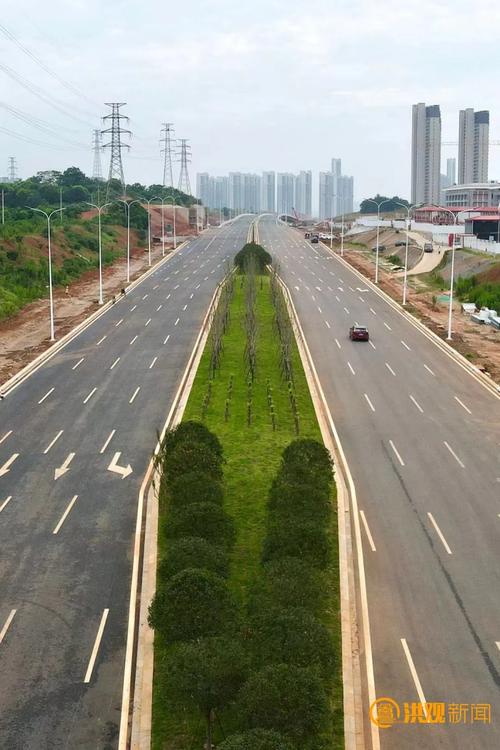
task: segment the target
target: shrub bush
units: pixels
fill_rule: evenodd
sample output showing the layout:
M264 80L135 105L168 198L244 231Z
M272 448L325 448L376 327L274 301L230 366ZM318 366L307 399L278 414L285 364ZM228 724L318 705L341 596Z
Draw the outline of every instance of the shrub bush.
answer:
M218 746L218 750L294 750L294 747L289 740L281 734L274 731L261 729L254 729L247 732L240 734L231 735L220 744Z
M216 435L209 430L204 424L193 420L182 422L173 429L167 432L162 442L161 449L161 453L168 453L181 442L190 442L204 443L220 458L222 458L222 447L220 442Z
M173 481L179 476L197 471L203 472L209 475L214 479L218 480L222 480L222 460L206 443L181 441L173 447L171 451L167 451L164 456L162 464L163 468L163 474L169 481Z
M184 474L173 480L170 484L169 491L171 507L183 507L192 503L197 503L210 502L222 506L223 502L223 491L221 483L213 478L209 475L199 471Z
M308 484L298 484L286 481L281 474L273 483L269 497L269 509L275 515L285 519L290 515L298 521L313 521L323 524L327 523L331 513L331 504L328 490L322 487L312 486Z
M169 642L180 641L188 641L205 636L219 635L234 628L236 617L236 607L223 579L209 571L197 569L187 569L173 576L162 588L158 589L150 605L148 621L151 627L158 632Z
M311 566L304 560L292 557L285 557L267 562L264 567L264 575L253 597L262 609L272 604L284 607L293 607L300 606L314 613L318 613L324 604L326 596L326 581L324 576L318 569Z
M170 539L176 539L193 536L202 538L213 544L222 546L227 549L233 544L235 535L234 523L221 507L213 503L193 503L185 507L171 509L164 522L164 529L166 537Z
M245 272L245 269L251 258L254 258L255 266L259 272L264 272L266 265L270 265L272 261L271 255L260 245L255 243L247 243L236 255L233 262L240 272Z
M286 524L277 522L272 518L263 547L262 558L264 562L285 557L294 557L299 558L318 568L325 569L330 559L330 541L326 531L321 525L311 522L297 523L291 520Z
M164 582L178 573L188 568L196 568L208 570L224 578L228 577L229 563L226 552L221 548L211 544L205 539L198 537L187 537L170 543L165 556L159 563L158 572L159 581Z
M299 439L290 443L282 453L282 463L280 473L285 476L293 477L294 482L300 480L306 483L325 483L329 488L332 481L333 464L329 453L325 446L313 439Z

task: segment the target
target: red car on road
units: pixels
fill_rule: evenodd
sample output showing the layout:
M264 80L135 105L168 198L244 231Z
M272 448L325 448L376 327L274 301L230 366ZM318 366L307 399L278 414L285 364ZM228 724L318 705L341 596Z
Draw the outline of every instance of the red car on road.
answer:
M367 326L353 325L349 330L349 338L353 341L369 341L369 332Z

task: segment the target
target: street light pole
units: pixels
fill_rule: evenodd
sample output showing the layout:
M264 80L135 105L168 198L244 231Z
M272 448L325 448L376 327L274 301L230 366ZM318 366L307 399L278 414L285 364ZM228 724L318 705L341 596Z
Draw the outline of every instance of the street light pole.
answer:
M450 210L440 206L440 211L444 211L448 213L453 217L454 223L454 228L452 248L451 273L448 319L448 325L447 340L452 340L452 315L453 303L454 281L455 251L455 247L458 234L457 230L458 226L458 218L460 211L455 214Z
M155 200L161 200L159 196L156 196L150 199L144 199L148 206L148 264L151 268L151 227L150 206L151 202Z
M410 212L415 206L406 206L400 203L395 203L406 210L407 210L406 236L405 255L404 279L403 286L403 296L402 305L405 306L407 301L407 286L408 264L408 256L409 236L410 216Z
M142 202L138 199L130 201L119 199L117 200L125 205L127 214L127 285L130 281L130 208L134 203L138 203Z
M166 201L170 200L172 201L173 211L173 228L174 244L174 248L175 250L177 246L176 229L176 208L175 199L172 195L168 198L164 200Z
M380 207L385 203L391 202L391 199L385 199L379 202L378 202L373 199L366 199L366 202L370 202L374 203L377 207L377 224L376 247L376 258L375 279L375 283L378 284L379 282L379 240L380 218Z
M29 209L42 214L47 218L48 242L48 262L49 284L49 295L50 317L50 340L55 341L54 324L54 311L53 298L52 275L51 241L51 219L53 215L66 209L60 208L54 210L49 214L41 209L31 207L27 206Z
M330 225L330 248L332 251L333 247L333 227L334 201L335 197L336 199L336 194L332 194L332 215Z
M101 218L101 211L105 208L113 204L110 202L100 206L91 202L86 202L87 204L94 208L98 211L98 242L99 264L99 305L103 305L103 291L102 268L102 241Z
M342 213L342 222L341 241L341 257L343 257L344 251L344 213Z

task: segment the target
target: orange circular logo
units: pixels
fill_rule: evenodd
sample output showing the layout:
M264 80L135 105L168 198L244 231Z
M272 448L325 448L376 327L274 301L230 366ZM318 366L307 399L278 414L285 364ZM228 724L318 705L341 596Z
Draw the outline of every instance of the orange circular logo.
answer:
M390 728L399 720L400 714L400 708L397 702L390 698L386 697L382 697L375 700L370 706L369 713L370 719L374 724L380 728Z

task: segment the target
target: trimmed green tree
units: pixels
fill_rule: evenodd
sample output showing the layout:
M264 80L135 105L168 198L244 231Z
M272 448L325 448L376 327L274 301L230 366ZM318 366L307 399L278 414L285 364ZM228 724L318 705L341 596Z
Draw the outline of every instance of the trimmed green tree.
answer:
M301 480L305 483L318 483L330 486L333 478L333 463L327 448L321 443L313 439L298 439L290 443L282 453L282 463L280 473L285 477L293 478L293 481Z
M222 506L224 497L222 485L219 481L213 478L208 474L200 471L194 471L179 476L171 482L169 486L170 502L172 507L179 507L186 506L192 503L200 503L209 502Z
M263 545L262 560L265 562L285 557L294 557L304 560L311 565L322 569L326 568L331 556L330 541L327 533L323 526L313 522L296 523L292 518L286 524L277 522L273 518L269 525L266 538Z
M220 481L223 475L222 468L222 458L210 448L206 443L200 442L194 442L180 441L171 450L166 452L162 461L163 475L170 482L182 475L198 471L203 472L215 479Z
M272 261L271 255L259 244L251 242L244 245L244 247L235 255L234 262L238 269L241 273L245 272L247 264L253 260L259 272L265 271L266 265L270 265Z
M299 484L291 482L281 476L274 481L270 492L268 507L275 517L278 515L282 518L293 517L298 521L311 521L327 525L331 512L330 492L323 487L309 484Z
M202 538L213 544L228 548L232 546L235 536L234 522L225 512L222 507L213 503L193 503L185 507L171 509L164 522L164 531L167 538L172 539L178 539L184 537L194 536Z
M187 569L175 575L161 588L157 590L149 608L149 625L168 641L188 641L205 636L218 635L235 627L236 618L236 606L222 578L209 571L197 569Z
M220 442L216 435L209 430L203 423L192 420L183 421L173 429L168 431L165 435L161 447L161 453L169 453L173 448L181 442L195 443L204 443L217 455L222 459L222 447Z
M229 571L229 562L227 554L222 548L209 543L206 539L198 537L186 537L170 543L165 556L160 562L158 568L159 581L164 582L178 573L188 568L195 568L204 569L215 573L223 578L227 578Z
M242 689L239 702L240 713L251 727L260 727L278 731L300 743L320 732L325 725L328 715L328 705L321 679L308 669L281 664L268 666L251 676Z
M240 734L231 735L220 744L218 746L218 750L294 750L294 747L289 740L279 733L271 730L257 728Z
M270 602L283 607L293 607L300 606L314 613L318 612L323 608L327 594L327 583L324 574L319 570L301 559L292 557L285 557L267 562L264 567L264 575L257 592L258 598L263 597L269 603L262 606L269 606Z

